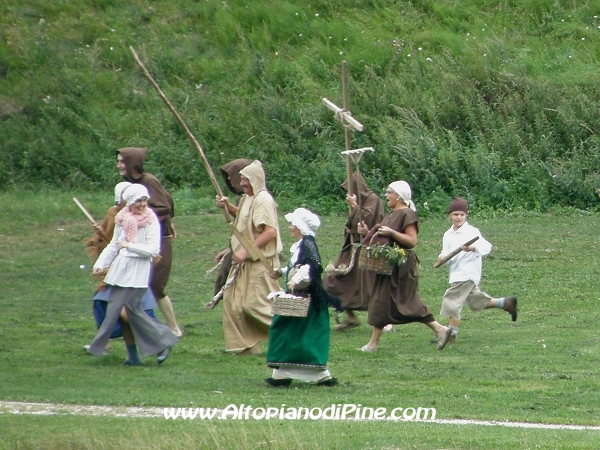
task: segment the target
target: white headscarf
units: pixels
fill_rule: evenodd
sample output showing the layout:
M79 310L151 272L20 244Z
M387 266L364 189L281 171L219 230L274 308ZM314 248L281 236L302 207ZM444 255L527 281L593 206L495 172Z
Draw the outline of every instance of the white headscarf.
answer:
M304 208L298 208L291 213L286 214L285 217L288 222L297 228L304 235L315 236L315 232L320 226L320 220L318 216L310 211Z
M414 203L411 198L412 197L410 185L405 181L395 181L390 184L389 188L399 195L400 199L409 207L414 211L416 211L416 207Z
M118 183L115 187L114 191L115 199L115 203L120 203L121 201L122 194L126 188L127 188L133 183L131 183L127 181L125 181Z
M131 205L141 198L143 197L150 198L148 191L144 185L138 184L133 184L127 188L123 193L123 199L127 202L127 206Z

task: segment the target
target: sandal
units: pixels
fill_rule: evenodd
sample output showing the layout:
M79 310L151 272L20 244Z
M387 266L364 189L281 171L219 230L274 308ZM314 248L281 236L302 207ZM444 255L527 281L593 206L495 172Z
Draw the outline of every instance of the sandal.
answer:
M360 351L365 352L375 352L377 349L377 347L372 347L368 345L370 344L367 344L365 345L359 349Z
M343 331L358 327L361 324L357 321L358 322L353 322L345 320L345 321L337 325L335 325L333 329L336 331Z
M443 350L447 343L451 340L452 334L452 330L449 326L443 336L439 339L439 342L437 346L437 350Z

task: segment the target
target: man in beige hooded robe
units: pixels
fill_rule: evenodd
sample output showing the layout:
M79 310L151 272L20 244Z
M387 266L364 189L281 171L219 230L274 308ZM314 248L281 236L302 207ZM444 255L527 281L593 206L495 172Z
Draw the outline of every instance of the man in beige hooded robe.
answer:
M226 350L241 355L260 354L259 342L268 339L268 333L272 318L270 301L266 297L271 292L280 290L278 283L270 277L268 269L258 260L252 260L247 251L233 234L231 237L232 259L239 267L236 277L229 287L224 291L223 302L223 321ZM279 254L282 250L282 243L279 230L276 203L266 188L265 174L261 162L256 160L240 171L241 183L244 193L237 207L227 201L227 197L217 198L217 205L228 209L231 215L235 217L234 226L251 239L275 270L280 267ZM236 267L232 267L231 276Z

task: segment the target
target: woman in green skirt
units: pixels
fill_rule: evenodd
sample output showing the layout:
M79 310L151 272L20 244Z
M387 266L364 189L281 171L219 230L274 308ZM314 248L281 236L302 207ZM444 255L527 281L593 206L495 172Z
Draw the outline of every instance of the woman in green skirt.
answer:
M333 386L338 383L327 368L330 339L330 323L328 307L333 306L342 311L341 301L328 295L322 285L321 277L323 270L320 256L314 235L320 224L319 216L304 208L298 208L292 213L288 213L285 217L289 224L290 234L297 240L290 248L291 256L286 267L279 270L278 274L286 277L286 292L299 296L310 296L311 300L306 317L274 315L269 332L267 359L267 365L273 368L273 376L265 380L270 386L289 386L293 379L305 382L313 382L318 385Z

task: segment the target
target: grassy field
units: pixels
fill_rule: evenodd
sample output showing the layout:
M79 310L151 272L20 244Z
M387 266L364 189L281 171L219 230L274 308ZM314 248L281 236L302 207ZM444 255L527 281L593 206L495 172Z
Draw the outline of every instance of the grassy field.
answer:
M0 228L0 297L3 308L0 318L0 400L95 405L223 408L231 404L259 407L326 407L336 404L360 404L366 407L436 407L437 419L465 419L555 424L600 425L600 383L596 374L600 355L598 332L598 229L600 215L569 210L554 211L549 214L491 214L470 219L496 247L485 260L481 288L495 296L519 294L519 320L513 324L505 312L464 313L458 341L441 352L435 350L429 329L417 324L403 326L383 336L378 353L364 354L355 350L367 342L371 331L362 312L363 326L344 333L332 333L329 366L341 385L330 389L293 384L291 388L271 389L262 380L269 375L264 355L240 358L224 353L220 307L210 312L202 308L212 295L213 275L205 275L216 253L225 246L228 233L223 218L211 207L211 200L180 192L174 193L181 215L177 217L174 265L168 291L185 334L166 363L157 367L154 358L147 358L143 367L121 367L126 354L122 340L113 341L109 356L97 358L85 354L81 348L93 338L95 331L90 299L94 286L82 240L90 234L91 226L71 199L72 194L49 191L42 194L16 192L0 194L0 207L4 213ZM0 448L109 448L142 446L146 448L349 448L372 449L411 448L599 448L600 433L593 431L551 430L397 422L255 420L171 421L155 419L0 414ZM437 316L447 281L446 269L432 269L448 222L443 217L423 219L420 225L421 294ZM325 216L317 239L325 265L337 256L344 216ZM79 195L95 217L100 219L110 204L110 192ZM292 241L282 221L282 233L287 250ZM295 207L282 201L280 215Z

